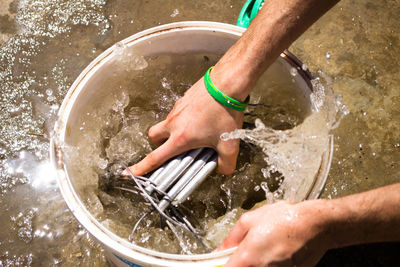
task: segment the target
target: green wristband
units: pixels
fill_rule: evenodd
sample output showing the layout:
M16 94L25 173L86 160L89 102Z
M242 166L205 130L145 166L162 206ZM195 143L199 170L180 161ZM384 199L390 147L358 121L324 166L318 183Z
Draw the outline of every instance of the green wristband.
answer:
M204 76L204 80L207 90L214 99L220 103L234 110L239 111L244 111L246 108L249 102L249 95L246 99L245 102L242 102L232 98L228 96L222 92L215 86L211 80L210 75L211 69L215 66L211 66L207 71Z

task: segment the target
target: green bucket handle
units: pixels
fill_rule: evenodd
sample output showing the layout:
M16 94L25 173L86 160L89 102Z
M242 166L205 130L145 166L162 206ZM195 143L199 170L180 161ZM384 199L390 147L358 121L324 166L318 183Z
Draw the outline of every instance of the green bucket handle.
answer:
M264 4L264 0L247 0L242 9L239 15L236 25L244 28L248 28L252 20L257 14L263 5Z

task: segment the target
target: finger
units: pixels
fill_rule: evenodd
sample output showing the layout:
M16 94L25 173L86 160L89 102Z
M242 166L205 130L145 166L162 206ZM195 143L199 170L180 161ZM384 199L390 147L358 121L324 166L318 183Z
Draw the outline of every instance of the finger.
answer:
M217 251L218 251L238 246L245 237L247 234L250 228L250 222L249 213L244 213L240 218L235 225L229 234L222 243L216 250Z
M236 167L236 163L239 151L239 145L240 139L235 139L237 140L224 141L220 142L217 146L218 158L218 172L222 174L232 174L234 171Z
M229 258L227 263L223 265L225 266L223 267L237 267L256 266L260 266L254 263L259 260L258 257L255 257L254 252L251 248L251 244L246 236L242 241L238 247L234 252Z
M162 121L153 126L149 129L148 134L149 137L152 142L159 146L163 143L168 139L170 135L166 127L166 122L164 121Z
M174 138L169 138L165 143L149 154L142 160L138 163L128 168L136 175L140 176L150 172L160 166L169 159L185 151L184 148L179 147L174 145Z

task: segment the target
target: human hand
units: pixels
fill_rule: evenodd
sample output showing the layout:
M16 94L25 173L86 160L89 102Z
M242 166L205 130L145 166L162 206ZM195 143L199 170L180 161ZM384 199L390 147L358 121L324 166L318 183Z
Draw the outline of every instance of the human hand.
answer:
M323 205L321 205L322 200L316 200L293 204L286 202L278 202L270 205L266 205L253 211L248 212L242 215L228 236L217 250L227 249L238 246L224 267L269 266L314 266L329 248L325 234L325 229L324 216L321 216Z
M236 166L236 161L239 149L239 140L233 140L225 141L221 140L220 135L225 132L229 132L242 127L243 121L243 112L232 110L218 103L207 91L204 84L204 80L201 79L189 89L182 98L177 101L174 107L165 120L150 128L148 135L151 140L159 147L148 155L140 162L130 168L135 175L143 175L155 169L172 157L192 149L202 147L210 147L216 150L218 154L218 171L223 174L229 174L233 172Z

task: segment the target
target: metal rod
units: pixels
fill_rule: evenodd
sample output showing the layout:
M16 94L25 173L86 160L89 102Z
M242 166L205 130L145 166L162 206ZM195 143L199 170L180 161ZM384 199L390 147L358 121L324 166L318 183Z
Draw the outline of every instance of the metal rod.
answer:
M164 165L159 168L153 172L151 176L149 178L150 181L154 182L158 175L165 169L166 165L165 163Z
M162 191L166 191L179 177L185 170L194 160L200 153L201 152L203 148L198 148L189 152L181 161L178 166L169 172L163 179L157 188Z
M136 177L129 168L125 167L133 180L136 184L138 188L142 191L142 194L141 194L164 219L174 225L182 227L182 229L187 230L185 231L192 232L187 228L189 227L182 222L177 220L175 220L169 216L163 211L158 208L158 206L151 196L148 194Z
M181 203L193 192L196 187L200 185L209 174L216 168L217 164L217 154L214 154L211 159L193 178L180 192L172 202L172 204L177 205Z
M186 215L181 212L180 210L175 207L173 207L172 210L174 214L182 220L183 220L186 226L188 226L189 230L190 230L192 235L197 239L204 248L210 251L211 249L205 241L201 237L202 233L199 232L192 224L188 219Z
M152 174L149 179L153 182L156 186L160 184L165 177L174 169L177 167L184 157L186 153L179 155L175 158L168 162L163 166L161 168L163 169L159 172L157 171ZM150 185L148 186L146 186L145 190L150 194L153 192L154 188Z
M131 235L128 237L129 241L134 242L134 235L139 225L143 219L154 211L154 209L152 209L143 214L140 218L136 223L133 228L131 232Z
M190 250L185 243L182 235L179 234L177 229L171 222L167 221L166 222L167 224L177 239L180 246L185 253L190 255L191 254L192 254Z
M201 154L200 158L195 161L186 172L177 182L167 193L167 195L163 198L159 204L159 208L164 211L166 207L167 208L170 203L179 193L189 182L200 170L207 162L210 157L215 153L214 150L208 148Z
M154 211L158 212L178 239L180 244L185 251L187 247L177 229L181 229L194 235L204 247L208 249L207 245L201 237L201 232L197 230L184 213L179 210L179 204L185 200L216 166L217 155L214 150L207 148L198 148L182 154L173 159L151 174L149 178L141 176L135 176L129 168L125 168L128 173L129 181L134 183L133 189L116 186L113 188L141 195L152 208L140 218L133 228L130 237L132 241L135 233L141 223L147 215ZM170 206L171 201L176 204ZM172 186L168 192L164 192L168 190Z

